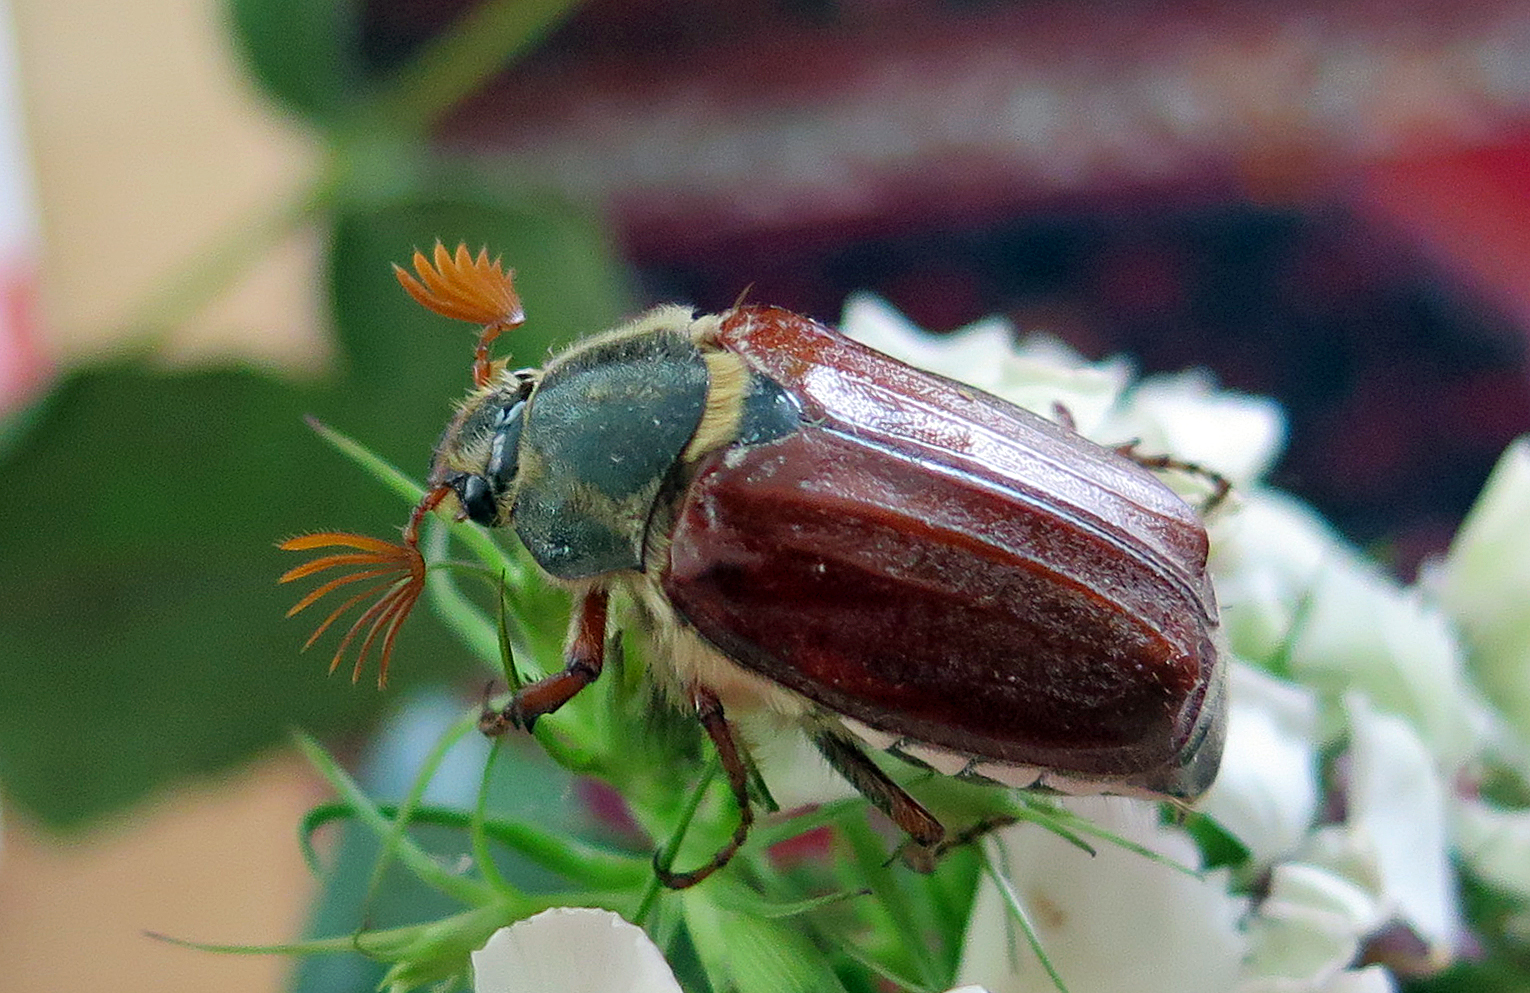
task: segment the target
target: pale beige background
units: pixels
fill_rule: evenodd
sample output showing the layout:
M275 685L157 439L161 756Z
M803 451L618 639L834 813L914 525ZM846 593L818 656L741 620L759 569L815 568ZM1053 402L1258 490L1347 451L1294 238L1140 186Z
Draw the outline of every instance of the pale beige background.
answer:
M320 154L299 126L264 106L240 75L220 20L223 4L207 0L12 0L42 216L45 350L64 368L120 346L145 313L194 259L284 200L317 166ZM149 929L207 941L264 942L291 939L301 924L312 886L295 845L296 823L324 791L297 758L284 754L222 780L125 812L112 823L67 842L32 830L15 809L6 810L0 848L0 987L8 993L103 990L121 993L225 990L258 993L280 989L290 964L281 958L222 956L171 947L142 936ZM300 235L281 245L218 301L163 333L164 355L186 363L238 356L313 372L325 354L312 273L316 239Z
M209 0L13 0L30 137L42 210L44 345L63 364L99 353L117 343L211 247L249 230L290 198L320 163L320 151L300 125L264 103L242 76L221 18L224 4ZM182 359L240 356L304 370L323 350L312 269L316 251L311 238L298 237L274 250L216 304L164 333L169 352Z

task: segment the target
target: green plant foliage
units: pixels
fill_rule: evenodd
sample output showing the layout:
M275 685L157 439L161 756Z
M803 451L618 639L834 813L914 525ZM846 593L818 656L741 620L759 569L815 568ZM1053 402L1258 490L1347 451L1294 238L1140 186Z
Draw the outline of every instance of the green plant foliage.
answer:
M229 0L227 10L234 38L249 72L269 95L294 112L318 124L337 124L361 107L369 86L358 43L360 4L349 0Z
M249 370L167 373L133 362L79 371L60 386L0 456L0 496L19 513L17 525L0 531L0 594L11 607L0 612L0 779L9 800L48 825L73 826L181 777L226 768L279 741L294 724L322 735L362 731L390 697L372 690L370 674L353 690L342 675L326 678L324 642L299 657L310 623L282 618L298 593L275 586L275 577L298 561L272 547L274 540L305 531L336 527L387 536L401 524L408 510L317 440L301 421L305 413L364 436L379 450L421 471L454 399L466 391L473 336L412 304L398 287L388 265L440 237L492 243L527 274L528 335L512 344L533 362L550 343L609 323L619 312L619 282L596 224L550 207L424 194L374 212L342 211L335 225L331 278L343 354L335 373L306 388ZM402 635L393 689L462 670L464 656L423 650L453 643L424 610Z

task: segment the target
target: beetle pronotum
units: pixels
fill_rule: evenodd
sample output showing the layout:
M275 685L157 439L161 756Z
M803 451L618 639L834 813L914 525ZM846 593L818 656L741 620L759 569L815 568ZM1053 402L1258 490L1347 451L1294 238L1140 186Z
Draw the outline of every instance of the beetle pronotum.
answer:
M752 821L745 762L726 714L764 707L801 725L827 761L907 834L910 862L926 862L947 837L943 825L864 754L865 742L950 775L1065 793L1106 792L1191 802L1212 783L1223 749L1225 676L1215 645L1218 612L1206 570L1207 536L1198 514L1136 461L1128 446L1113 451L993 396L897 362L807 318L778 308L742 305L712 316L669 305L573 345L539 369L514 371L488 355L492 339L524 322L520 301L499 261L436 245L433 262L416 251L413 275L395 266L400 283L419 303L440 314L482 325L469 393L436 448L427 488L398 544L335 531L288 540L287 550L343 548L288 571L283 582L344 565L358 568L309 592L293 613L352 583L373 581L323 620L314 639L350 609L375 597L342 638L332 668L359 636L356 672L376 644L384 677L396 634L424 587L418 525L439 504L486 527L511 527L542 569L576 597L563 670L522 688L480 724L488 735L532 726L601 675L612 596L652 637L654 678L668 697L692 708L718 752L742 815L733 839L697 870L659 873L667 886L690 886L723 866L743 843Z

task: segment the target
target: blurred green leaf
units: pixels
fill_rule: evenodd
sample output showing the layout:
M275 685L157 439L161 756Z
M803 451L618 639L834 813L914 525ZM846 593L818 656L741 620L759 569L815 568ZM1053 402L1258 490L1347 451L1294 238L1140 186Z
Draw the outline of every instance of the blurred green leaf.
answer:
M268 94L289 109L317 123L333 125L351 115L370 91L358 44L360 5L352 0L228 0L232 32L249 71Z
M81 373L62 384L38 423L0 463L0 495L25 516L25 524L0 530L0 597L10 606L0 614L0 772L9 799L49 824L65 826L136 798L174 776L212 771L277 741L294 722L326 733L359 725L379 701L377 692L325 677L324 656L297 656L305 625L281 620L293 596L273 582L289 560L271 541L333 519L339 506L358 524L401 514L399 503L315 443L300 417L322 399L246 370L168 374L120 364ZM423 657L402 678L416 681L432 671Z

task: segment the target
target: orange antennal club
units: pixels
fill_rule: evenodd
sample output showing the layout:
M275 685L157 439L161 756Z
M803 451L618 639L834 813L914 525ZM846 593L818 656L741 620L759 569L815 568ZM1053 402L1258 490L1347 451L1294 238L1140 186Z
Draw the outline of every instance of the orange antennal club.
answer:
M395 263L393 268L397 280L416 302L442 316L483 325L476 351L473 372L475 386L481 387L487 384L493 372L488 350L491 343L500 333L520 326L525 320L523 307L513 284L513 270L504 270L500 258L490 261L485 248L473 257L465 244L459 244L455 252L449 252L439 240L433 249L433 262L416 249L412 262L417 278Z
M331 672L338 668L346 652L358 636L362 638L352 672L352 682L357 681L374 644L378 644L380 656L378 687L384 686L397 632L424 590L426 567L417 545L420 523L452 490L444 484L427 492L412 512L401 541L396 543L352 533L324 532L296 537L280 543L279 548L290 551L341 548L352 551L332 552L290 569L279 578L281 584L338 567L355 568L314 588L287 612L290 618L326 596L351 584L372 582L340 604L318 626L302 648L308 649L332 624L358 604L376 598L357 618L342 637L329 666Z

